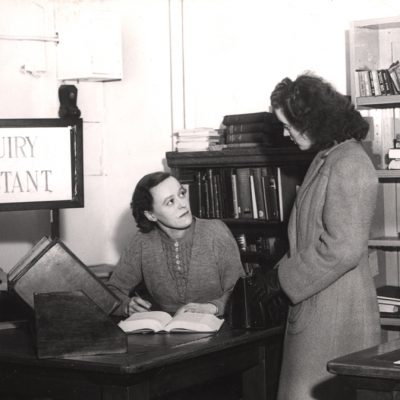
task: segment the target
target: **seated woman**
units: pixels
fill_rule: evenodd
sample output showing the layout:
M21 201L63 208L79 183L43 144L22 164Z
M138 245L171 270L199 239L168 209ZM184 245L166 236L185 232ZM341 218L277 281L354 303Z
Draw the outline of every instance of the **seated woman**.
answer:
M115 312L116 315L127 316L137 312L149 311L152 306L150 302L137 295L130 297L139 283L144 282L149 293L162 310L171 313L189 312L208 313L222 316L230 293L238 279L243 273L238 247L232 234L222 221L198 219L192 216L187 191L176 178L165 172L156 172L144 176L138 183L134 191L131 204L132 213L139 229L125 249L108 283L109 287L123 302Z

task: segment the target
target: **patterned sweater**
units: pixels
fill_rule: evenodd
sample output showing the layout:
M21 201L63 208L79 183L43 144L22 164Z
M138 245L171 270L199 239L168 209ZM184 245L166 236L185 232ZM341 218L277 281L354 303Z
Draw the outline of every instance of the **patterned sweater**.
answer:
M208 302L215 304L218 309L218 315L224 315L226 302L237 280L243 273L238 247L233 236L224 223L218 220L206 220L194 218L192 226L183 238L178 240L171 239L159 229L155 229L148 233L137 232L123 252L119 261L108 283L109 288L121 299L122 303L115 313L122 316L135 287L143 281L154 300L165 312L173 313L182 306L190 302L204 303Z

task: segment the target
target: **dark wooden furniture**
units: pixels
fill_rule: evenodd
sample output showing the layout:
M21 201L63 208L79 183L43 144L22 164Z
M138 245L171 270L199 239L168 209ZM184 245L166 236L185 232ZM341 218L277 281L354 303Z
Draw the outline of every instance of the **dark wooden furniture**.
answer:
M0 332L0 398L10 395L15 396L28 394L33 397L45 397L53 399L98 400L144 400L186 389L195 385L205 385L216 378L231 376L232 374L241 375L243 399L260 400L266 399L266 378L268 366L267 343L280 333L281 328L251 331L231 329L226 323L217 334L150 334L128 335L128 353L66 358L37 359L35 352L33 336L23 329L5 330Z
M215 171L222 169L235 169L243 167L255 168L266 167L298 167L299 171L305 172L315 155L315 152L299 150L296 145L284 147L263 147L228 149L217 151L183 152L166 152L166 162L171 169L172 174L182 182L192 185L196 180L196 172L211 169ZM287 235L286 231L287 219L283 222L263 219L241 218L222 218L235 236L244 234L248 237L259 237L260 235L285 239ZM243 262L254 262L264 265L274 265L275 261L280 258L285 249L281 249L274 258L258 252L248 251L242 251ZM195 210L191 210L196 215Z
M332 360L328 362L328 370L341 378L342 382L355 390L357 400L396 400L400 399L400 365L394 364L394 361L400 360L400 340L395 340L361 351L357 352Z

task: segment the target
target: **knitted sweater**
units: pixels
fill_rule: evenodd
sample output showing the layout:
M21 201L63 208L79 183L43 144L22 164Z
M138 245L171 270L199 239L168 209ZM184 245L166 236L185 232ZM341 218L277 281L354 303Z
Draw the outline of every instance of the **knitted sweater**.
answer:
M218 220L206 220L194 218L192 227L182 239L176 240L171 239L159 229L154 229L148 233L137 232L124 250L118 263L108 283L109 288L121 299L122 303L114 313L118 315L124 315L124 311L136 286L143 281L152 297L162 310L173 313L182 306L190 302L204 303L208 302L215 304L218 309L218 315L223 315L228 297L237 280L244 273L237 244L233 236L224 223Z

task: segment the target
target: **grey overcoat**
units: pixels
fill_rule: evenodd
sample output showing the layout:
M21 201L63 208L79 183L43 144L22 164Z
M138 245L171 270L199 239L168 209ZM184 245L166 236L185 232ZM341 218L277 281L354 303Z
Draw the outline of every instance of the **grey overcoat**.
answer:
M278 400L335 399L345 400L346 396L342 391L342 387L327 370L327 363L330 359L380 343L380 331L378 307L374 285L368 262L368 241L371 222L376 204L378 182L375 169L360 143L351 139L318 153L312 163L297 194L296 200L290 217L288 229L289 241L289 251L280 261L278 270L281 286L293 304L290 308L285 334L283 359Z

